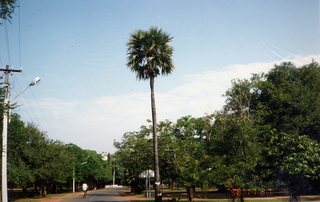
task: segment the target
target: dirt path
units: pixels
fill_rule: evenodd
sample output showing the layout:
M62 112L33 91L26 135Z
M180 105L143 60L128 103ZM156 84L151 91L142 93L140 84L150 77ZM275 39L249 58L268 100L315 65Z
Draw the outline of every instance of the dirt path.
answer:
M30 199L29 200L40 202L58 202L69 197L79 194L80 193L71 193L73 194L69 194L61 196L48 197L36 199L32 198L34 199ZM19 200L15 201L18 202L27 201L28 199L21 199Z

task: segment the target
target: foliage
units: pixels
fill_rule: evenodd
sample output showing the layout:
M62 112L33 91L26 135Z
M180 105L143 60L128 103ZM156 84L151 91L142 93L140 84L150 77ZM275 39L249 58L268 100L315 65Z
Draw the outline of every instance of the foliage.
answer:
M140 132L131 132L124 135L121 143L117 142L116 141L115 146L119 151L115 153L115 155L121 164L120 167L122 167L126 180L126 184L131 185L133 191L138 192L136 193L141 193L143 189L143 182L139 175L146 170L153 170L153 155L151 133L152 135L152 130L146 126L142 126Z
M306 135L315 140L320 141L320 105L319 98L320 92L319 88L320 84L320 68L317 62L313 62L308 65L303 66L300 68L295 67L292 63L285 63L278 65L267 74L263 75L266 81L261 81L258 85L261 92L257 97L257 114L261 119L263 124L267 125L281 132L294 133L302 135Z
M127 50L128 57L128 61L127 65L132 71L136 73L139 80L145 80L152 77L156 77L161 74L162 75L168 75L173 71L174 67L171 59L173 52L173 48L169 44L173 38L167 33L162 30L155 27L151 27L148 31L138 30L134 32L134 33L130 35L129 42L127 43L128 51Z
M49 139L46 134L38 129L36 125L29 123L25 124L20 118L19 114L12 114L10 120L8 127L8 184L10 188L22 187L25 192L27 188L34 187L36 192L40 186L43 197L48 193L55 193L64 191L61 187L72 187L73 170L78 182L85 180L93 187L102 187L112 180L112 166L110 162L102 160L102 156L94 151L84 150L77 146L71 143L67 144ZM84 166L82 162L88 162Z
M16 6L16 0L1 0L0 3L1 3L0 18L6 20L8 20L10 23L11 18L12 20L12 15L14 12L14 10ZM1 22L0 24L1 26Z
M202 187L213 185L232 188L280 188L284 186L289 188L292 199L297 200L301 190L307 190L305 186L309 184L312 189L318 189L320 161L319 150L320 134L320 88L320 65L314 61L299 68L288 62L277 65L267 73L255 74L248 80L236 79L232 81L232 87L225 92L226 103L222 110L211 115L198 118L187 116L182 117L175 123L168 120L159 122L157 126L158 132L161 174L164 180L171 183L175 182L188 187L198 186ZM138 173L143 169L138 164L150 165L152 162L148 159L145 151L150 140L151 128L143 126L140 132L126 133L122 142L115 143L119 151L121 165L126 169ZM134 161L124 163L123 159L131 158ZM138 155L132 152L139 151Z
M258 139L257 132L253 126L253 122L251 119L244 117L240 117L234 114L227 115L223 114L218 114L215 116L214 131L214 137L212 141L212 147L211 147L213 162L211 169L211 175L217 184L224 185L229 188L252 188L260 185L255 172L255 166L261 157L260 153L261 153L260 145Z
M22 187L27 187L29 183L35 182L35 178L33 174L32 170L28 164L25 160L25 153L28 149L28 141L29 141L27 136L24 132L25 130L24 123L20 120L20 116L17 114L13 114L11 117L11 121L8 128L8 169L9 171L8 180L11 186L18 185ZM15 127L9 127L13 125Z
M102 161L102 156L94 151L84 150L72 143L67 144L51 140L32 123L25 124L20 118L18 114L12 114L8 132L8 180L11 188L20 186L26 188L35 185L35 190L40 184L43 191L58 192L58 187L66 186L71 187L72 178L75 177L77 183L87 182L91 187L100 187L113 180L113 173L117 172L117 180L131 185L133 191L140 192L144 189L145 182L140 175L144 170L153 170L154 158L154 130L159 141L159 160L163 182L167 182L172 185L176 184L187 187L190 202L195 187L217 186L224 188L280 188L284 186L288 187L292 199L297 200L302 191L312 191L317 190L320 177L320 80L320 64L313 62L298 68L291 63L276 65L270 72L254 75L248 80L237 79L232 81L232 87L225 92L226 102L222 110L206 116L198 118L190 116L184 116L173 122L166 120L158 123L155 130L154 124L147 126L141 126L139 131L125 133L121 141L113 144L119 150L113 155L108 155L108 161ZM136 63L141 71L142 80L156 75L158 71L153 69L146 70L147 61L152 61L152 57ZM141 54L145 48L141 48L141 52L135 52ZM1 90L0 97L4 94Z
M257 97L255 114L259 119L259 123L261 130L261 137L264 141L264 147L266 158L265 160L271 164L276 164L277 169L274 170L290 174L302 174L308 177L314 178L318 168L317 164L319 161L318 157L312 152L317 152L320 135L320 101L319 103L320 92L319 88L320 84L320 69L319 64L313 61L312 63L303 66L299 68L290 63L285 63L278 65L267 74L262 75L262 80L258 85L261 92Z

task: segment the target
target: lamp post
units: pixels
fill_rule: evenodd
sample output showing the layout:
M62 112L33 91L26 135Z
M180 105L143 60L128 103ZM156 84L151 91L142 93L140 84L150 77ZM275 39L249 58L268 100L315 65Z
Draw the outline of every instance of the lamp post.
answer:
M8 202L7 181L7 140L8 124L9 112L10 108L9 105L10 105L8 97L9 91L9 76L10 72L20 72L23 70L17 70L9 69L9 67L7 64L6 69L1 69L1 71L5 71L5 77L4 96L4 100L3 107L4 105L3 114L3 121L2 142L2 202ZM30 84L26 89L16 96L13 100L16 98L28 88L36 84L40 81L40 77L36 77Z
M75 169L73 165L73 193L75 193Z

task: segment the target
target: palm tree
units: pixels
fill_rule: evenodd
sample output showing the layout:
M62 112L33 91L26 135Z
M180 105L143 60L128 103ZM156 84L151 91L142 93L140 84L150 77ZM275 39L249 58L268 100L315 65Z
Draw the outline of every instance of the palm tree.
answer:
M167 33L155 27L151 27L150 29L146 31L138 30L131 34L129 40L127 44L128 48L127 53L128 57L128 61L127 65L131 71L135 72L137 79L141 80L145 80L150 79L151 99L152 118L153 126L153 136L154 158L155 184L155 201L162 201L162 196L161 192L159 168L158 153L156 111L154 89L154 78L161 74L162 75L168 75L173 71L174 67L173 63L171 58L173 53L173 49L168 43L172 41L173 37L172 37Z

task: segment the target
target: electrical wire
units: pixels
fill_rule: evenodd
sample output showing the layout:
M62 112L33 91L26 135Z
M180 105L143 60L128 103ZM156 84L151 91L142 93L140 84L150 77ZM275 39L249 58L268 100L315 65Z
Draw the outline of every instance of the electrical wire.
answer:
M17 5L18 9L18 44L19 42L18 46L19 50L18 48L19 52L19 64L20 68L22 67L21 64L21 21L20 6L20 0L18 0L18 7Z
M5 66L3 64L1 55L0 54L0 59L1 67Z
M51 131L55 137L57 139L58 139L50 124L47 119L44 113L37 100L32 91L31 90L32 96L33 96L35 101L36 101L38 107L41 112L42 115Z
M11 62L11 57L10 50L9 46L10 47L9 43L8 30L7 25L7 21L6 20L4 21L5 31L6 42L7 48L8 57L9 65L13 64Z
M23 109L29 117L29 118L33 123L37 123L40 128L44 131L44 128L38 118L35 111L34 112L34 107L30 103L28 98L26 98L26 95L22 93L18 98L19 103L23 104L21 105L27 105ZM17 5L18 11L18 54L19 66L21 67L22 62L21 57L21 19L20 4L20 0L18 0L18 7ZM10 95L13 90L15 95L19 95L23 90L19 82L19 79L17 79L16 74L10 74L12 75L11 79L12 85L10 85L10 91L9 89L10 94L9 97ZM32 89L28 89L31 93L35 102L48 126L55 138L57 138L55 133L52 128L45 115L37 100L32 91ZM8 58L9 63L11 66L11 57L10 50L9 37L7 25L7 24L6 20L4 24L5 26L5 33L7 46ZM27 81L25 74L22 72L26 85L27 85L31 84ZM1 63L3 67L3 65L2 58L0 56ZM19 111L19 107L14 110Z
M38 116L34 109L34 106L30 103L30 99L25 96L27 95L24 94L22 94L16 99L20 101L18 102L25 106L23 109L27 114L32 123L37 123L40 128L44 131L44 127L43 126L38 118ZM56 137L56 136L50 125L45 116L42 109L41 108L34 95L31 88L27 90L30 91L39 109L39 110L47 123L54 136ZM19 86L19 91L17 92L16 88L12 88L12 90L15 89L15 95L22 91L21 85L17 82ZM13 77L14 79L14 80L18 81L17 77L16 79L16 75L15 73ZM25 75L22 73L25 80L26 81L27 81ZM18 111L19 111L17 108L15 109ZM15 86L14 84L13 86Z

